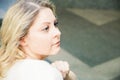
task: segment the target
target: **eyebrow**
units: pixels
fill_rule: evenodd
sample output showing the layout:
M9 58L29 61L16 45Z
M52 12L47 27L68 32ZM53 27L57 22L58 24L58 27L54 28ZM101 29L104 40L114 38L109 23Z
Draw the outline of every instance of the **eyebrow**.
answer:
M50 22L44 22L41 24L50 24Z
M52 22L46 21L41 24L50 24ZM58 22L57 18L56 20L55 18L54 22Z

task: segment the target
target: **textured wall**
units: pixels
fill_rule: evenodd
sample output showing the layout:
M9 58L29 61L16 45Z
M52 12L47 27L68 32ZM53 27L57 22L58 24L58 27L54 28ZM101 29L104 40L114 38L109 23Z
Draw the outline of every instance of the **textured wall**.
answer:
M120 9L120 0L52 0L57 6L58 7L73 7L86 8L94 8L97 9L95 8L100 9Z

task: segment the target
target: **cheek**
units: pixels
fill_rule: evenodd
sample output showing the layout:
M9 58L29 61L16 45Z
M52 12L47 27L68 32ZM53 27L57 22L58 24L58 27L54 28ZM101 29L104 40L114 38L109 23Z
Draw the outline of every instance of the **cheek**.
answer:
M44 37L38 36L40 37L36 37L32 38L31 43L30 41L32 51L36 52L34 53L43 54L48 54L50 51L52 47L51 44L52 46L52 40L47 36L48 37Z
M38 45L41 51L48 51L52 48L51 47L52 44L50 40L41 40L41 43L40 41Z

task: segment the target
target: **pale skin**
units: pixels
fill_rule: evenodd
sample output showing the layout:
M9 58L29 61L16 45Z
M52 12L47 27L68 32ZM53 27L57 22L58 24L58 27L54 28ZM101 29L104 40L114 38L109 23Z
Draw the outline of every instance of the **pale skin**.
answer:
M57 25L58 23L56 18L53 13L51 9L47 8L42 8L44 9L41 9L35 20L29 30L28 34L20 40L20 44L22 47L22 48L26 55L26 58L34 59L38 59L41 60L47 57L48 56L57 54L60 49L60 37L61 33L58 28ZM63 61L57 61L52 63L52 66L56 67L62 74L63 76L64 79L66 75L69 71L69 64L67 62Z

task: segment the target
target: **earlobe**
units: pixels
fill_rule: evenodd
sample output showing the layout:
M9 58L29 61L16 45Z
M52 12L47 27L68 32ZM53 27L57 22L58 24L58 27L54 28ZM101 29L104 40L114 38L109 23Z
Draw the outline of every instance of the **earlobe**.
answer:
M26 37L24 37L20 39L20 45L22 46L26 46L27 44L25 38Z

